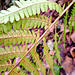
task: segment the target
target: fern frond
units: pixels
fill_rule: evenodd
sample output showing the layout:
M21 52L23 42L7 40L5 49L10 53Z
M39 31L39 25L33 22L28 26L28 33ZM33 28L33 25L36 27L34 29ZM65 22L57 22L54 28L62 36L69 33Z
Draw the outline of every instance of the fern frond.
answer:
M0 21L1 23L5 23L5 24L9 21L12 23L14 20L18 21L22 18L28 17L33 15L40 14L40 9L43 13L44 12L48 10L48 6L50 10L54 9L55 10L60 13L58 14L61 14L62 10L62 8L56 3L45 0L40 1L42 0L34 1L36 0L30 1L25 1L21 0L23 1L15 1L15 2L17 6L12 6L6 10L1 10L0 15Z
M56 28L57 22L55 25L55 33L54 37L55 41L54 44L55 46L56 56L58 59L59 63L61 63L61 58L60 53L58 49L57 37Z
M65 41L66 35L65 31L67 26L67 21L68 11L66 11L66 15L65 15L63 20L64 22L64 26L63 37L63 44L65 50Z
M19 21L15 21L12 23L8 22L5 24L0 24L0 33L6 33L12 29L13 27L13 30L18 30L26 28L26 29L29 28L31 29L32 27L37 28L35 27L39 28L39 27L43 28L44 26L45 30L50 23L48 22L50 21L48 21L46 16L44 17L40 15L36 15L38 16L35 16L27 18L22 19Z
M67 10L71 7L74 2L73 0L68 7L61 13L61 16L56 19L51 25L50 27L49 25L49 29L47 29L43 35L39 38L35 45L32 46L29 50L23 57L12 69L9 73L9 74L10 75L10 73L12 73L15 68L25 57L31 50L35 47L42 38L46 35L50 28L54 26L54 25L60 18L66 11Z
M47 63L50 67L50 68L54 74L53 67L53 60L50 54L49 53L49 49L46 43L46 39L44 38L43 37L43 42L44 50L45 58L47 62Z
M74 23L74 26L73 27L75 33L75 21Z
M3 24L4 23L0 24L0 34L5 33L7 33L8 30L9 32L12 28L12 23L8 22L9 23Z
M38 16L35 16L27 18L22 19L22 28L23 30L26 25L26 28L32 28L32 27L36 28L37 26L37 28L41 27L41 28L45 27L46 29L46 27L49 23L47 19L46 19L42 16L40 15L36 15ZM47 17L46 16L46 18L47 18Z
M31 42L32 43L37 39L40 37L36 35L35 34L33 30L32 33L28 30L28 31L26 30L22 31L24 30L19 30L13 31L12 29L11 32L6 33L8 34L1 34L0 37L0 44L3 44L4 42L4 45L11 45L11 44L15 45L17 42L18 46L21 42L23 44L28 42L29 44Z
M39 58L39 56L36 51L36 47L31 51L30 52L33 57L35 62L36 62L36 66L41 69L39 70L45 75L46 73L46 71L43 64Z
M24 72L22 71L24 70L20 70L16 68L12 71L13 72L9 74L12 75L29 75L27 74Z
M21 57L26 53L28 48L25 46L24 48L21 46L17 47L19 46L12 47L14 46L7 47L9 46L5 46L5 48L0 47L0 64L6 63L6 61L14 58L15 57L19 57L17 56Z
M26 69L32 73L36 74L34 75L39 75L39 73L36 66L32 63L31 62L26 56L20 63L20 65L21 65Z
M75 4L74 4L71 14L71 18L69 22L69 30L71 36L72 28L73 20L75 13Z
M13 24L13 29L16 30L20 29L21 26L23 30L26 26L26 29L29 28L31 29L32 27L36 28L36 27L40 28L39 27L43 28L44 26L47 27L45 26L49 24L47 21L47 19L43 19L45 18L40 15L36 16L30 17L29 18L25 18L17 22L18 21L14 21ZM42 18L41 19L41 17L42 17Z
M12 72L12 73L9 74L11 75L20 75L19 71L16 67ZM22 71L22 73L23 73L23 72Z
M12 29L12 26L13 24L9 22L5 23L7 24L0 24L0 35L2 33L6 33Z
M1 65L0 63L0 72L8 70L11 70L12 68L15 64L3 64Z

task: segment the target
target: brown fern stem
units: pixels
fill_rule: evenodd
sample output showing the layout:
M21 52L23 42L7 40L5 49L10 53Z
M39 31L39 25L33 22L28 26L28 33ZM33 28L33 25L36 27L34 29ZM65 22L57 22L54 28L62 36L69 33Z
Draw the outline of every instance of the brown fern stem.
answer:
M38 40L27 52L23 57L23 58L22 57L20 61L19 59L19 62L15 64L15 65L10 71L8 75L10 75L10 74L13 70L23 59L31 50L36 46L43 37L45 37L48 32L55 24L61 17L73 4L75 1L75 0L73 0L68 6L61 14L60 16L56 18L56 19L49 27Z

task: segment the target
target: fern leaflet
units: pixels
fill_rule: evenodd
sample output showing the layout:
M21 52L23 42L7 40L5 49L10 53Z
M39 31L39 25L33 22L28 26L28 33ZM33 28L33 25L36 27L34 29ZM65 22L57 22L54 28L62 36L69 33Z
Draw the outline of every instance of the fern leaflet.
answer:
M39 56L36 51L36 47L29 53L31 53L33 57L35 62L36 62L36 66L41 69L39 70L45 75L46 72L44 67L43 64L39 58Z
M62 8L57 4L56 3L45 0L44 2L44 0L42 1L38 0L38 2L34 0L32 1L25 1L21 0L23 1L15 1L15 2L17 6L12 6L6 10L1 10L0 15L0 21L1 23L5 23L5 24L9 21L12 23L14 20L19 21L21 17L22 18L28 17L33 15L40 14L40 10L42 10L42 12L44 12L48 10L48 6L49 7L51 11L52 9L57 10L55 11L59 12L60 15L62 11ZM60 10L59 11L59 9L60 9Z
M72 28L73 20L75 13L75 4L74 4L71 14L71 18L69 22L69 30L71 36Z
M11 44L15 45L17 42L18 46L21 42L23 44L29 42L27 43L32 43L38 38L40 37L36 35L35 34L33 30L31 35L31 33L28 29L28 31L26 30L22 31L24 30L15 30L17 31L11 30L11 32L9 32L6 34L1 34L0 37L0 44L3 44L4 42L5 47L7 45L11 45Z
M39 75L39 74L38 70L37 70L35 65L32 63L31 62L26 56L20 63L20 65L24 66L26 69L32 73L32 71L35 75Z
M48 51L48 48L46 43L46 39L44 38L43 37L43 42L44 50L45 58L47 62L47 64L49 64L51 71L52 69L52 71L54 75L53 66L53 60L51 56Z
M59 63L61 63L61 59L59 50L58 49L57 38L56 28L57 22L55 25L55 34L54 38L55 40L54 44L55 46L56 56L58 59Z
M66 35L65 31L67 26L67 21L68 11L66 11L66 15L65 15L63 20L64 22L64 26L63 37L63 42L64 44L63 45L65 50L65 39Z

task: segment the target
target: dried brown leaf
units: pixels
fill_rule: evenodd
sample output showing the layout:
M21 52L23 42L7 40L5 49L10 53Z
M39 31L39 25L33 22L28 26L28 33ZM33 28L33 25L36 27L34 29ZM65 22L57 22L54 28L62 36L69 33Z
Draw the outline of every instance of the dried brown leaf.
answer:
M73 33L70 38L71 38L74 43L75 43L75 32L73 32Z
M67 56L66 55L65 60L62 64L63 67L67 74L70 74L73 68L72 62L72 58L71 58Z

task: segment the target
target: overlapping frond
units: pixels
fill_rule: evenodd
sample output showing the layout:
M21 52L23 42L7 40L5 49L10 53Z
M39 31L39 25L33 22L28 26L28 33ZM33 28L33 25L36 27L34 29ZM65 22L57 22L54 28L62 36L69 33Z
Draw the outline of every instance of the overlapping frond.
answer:
M75 14L75 3L74 5L71 13L71 17L69 23L69 29L71 35L73 23L73 19Z
M9 22L6 24L2 24L4 23L0 24L0 35L2 33L6 33L12 29L12 26L13 24Z
M36 51L36 47L30 52L34 59L34 60L36 63L37 68L40 68L40 70L43 74L44 75L46 74L46 71L43 64L40 59L39 56Z
M32 73L34 73L34 75L39 75L39 73L36 66L26 57L20 62L20 66L21 65L26 69ZM9 74L11 75L11 73Z
M17 66L17 65L21 65L29 71L30 72L35 74L33 75L39 75L39 73L37 69L37 67L41 69L39 70L45 75L46 73L45 69L42 63L39 58L39 56L36 52L36 47L35 47L42 38L47 34L48 30L47 28L47 30L40 39L38 35L39 34L35 35L36 34L32 31L31 33L28 29L28 31L24 30L19 30L20 28L23 29L26 27L26 28L30 28L34 27L34 28L38 27L38 29L41 25L41 27L45 26L45 27L50 23L46 21L47 17L46 18L40 17L36 17L32 15L40 14L40 9L43 12L47 11L49 7L50 11L51 10L53 9L57 11L59 14L60 15L62 11L62 10L61 6L55 3L45 0L30 0L32 1L28 0L29 1L20 0L15 2L17 6L12 6L6 10L2 10L0 13L0 33L5 33L10 30L12 31L5 34L1 34L0 37L0 45L2 44L6 45L4 47L0 47L0 71L6 71L7 69L10 70L9 75L25 75L25 73L24 73L22 69L22 71L18 71ZM53 60L51 56L49 55L48 50L46 43L46 39L44 37L43 42L45 58L47 61L47 65L48 63L50 67L53 72ZM57 42L57 37L56 28L56 24L55 27L55 49L57 58L58 58L60 64L60 53L58 49ZM15 64L8 64L7 60L11 59L15 57L15 59L18 55L21 59L20 61ZM31 60L26 57L25 57L29 52L31 53L34 59L34 62L36 62L36 65L30 61ZM29 50L26 54L27 49L28 51L27 43L31 43L35 42L35 40L37 41ZM23 44L25 44L25 47L19 46L11 46L11 44L16 45L16 44L19 45L20 43ZM52 25L52 27L55 23L60 17L58 17ZM69 7L62 13L62 15L63 15ZM12 29L13 29L15 30L11 30ZM34 22L34 26L33 24ZM34 17L31 17L32 16Z
M54 37L55 43L54 41L55 46L56 56L59 62L60 63L61 63L61 59L60 52L58 49L57 37L57 33L56 30L57 22L55 25L55 33Z
M75 21L74 23L74 26L73 27L75 33Z
M63 40L64 44L63 45L65 50L65 44L66 34L65 30L66 32L67 22L68 11L67 11L65 16L64 17L63 22L64 20L64 27L63 36Z
M11 23L16 20L17 21L18 21L22 18L23 18L27 17L28 19L28 17L33 15L40 14L40 9L43 13L44 12L48 10L48 6L50 10L54 9L55 10L60 14L61 14L62 10L61 6L56 3L45 0L40 1L42 0L37 0L27 1L21 0L19 1L15 1L15 2L17 6L12 6L6 10L1 10L0 15L0 21L1 23L5 23L6 24L9 20Z
M16 68L12 71L13 72L9 74L12 75L29 75L24 72Z
M37 39L39 38L39 34L38 36L34 34L36 33L33 31L32 32L32 33L28 30L29 31L25 30L15 30L17 31L11 30L11 32L9 32L6 34L1 34L0 37L0 44L3 44L4 42L4 45L9 45L14 44L12 45L18 44L18 45L22 43L22 44L27 43L32 43Z
M3 64L1 65L0 63L0 72L8 70L10 71L15 64Z
M10 45L9 47L7 46L3 47L5 48L0 47L0 72L3 71L9 70L10 71L15 64L16 63L12 64L10 63L12 62L8 63L10 62L7 62L11 59L15 58L19 56L20 58L24 56L23 55L27 52L28 48L28 46L26 44L24 47L20 46L14 46ZM7 60L8 60L8 61L7 61Z
M11 44L8 48L8 46L5 46L5 48L0 47L0 64L2 64L6 62L6 61L14 58L15 56L15 58L19 56L20 57L21 57L26 53L28 49L27 44L25 47L19 46L15 46L14 48Z
M40 15L36 15L38 16L34 16L27 18L22 19L19 21L14 21L13 23L9 22L8 22L5 24L0 24L0 33L6 33L12 29L16 31L17 30L24 29L27 28L25 29L30 28L31 30L32 27L37 28L35 27L39 28L39 27L43 28L44 26L45 30L50 23L51 19L50 17L49 21L45 15L44 17Z
M29 28L31 29L32 27L37 28L35 27L39 28L39 27L43 28L45 25L45 29L49 23L49 22L46 16L44 17L40 15L35 15L37 16L33 16L28 18L21 19L21 20L17 22L18 21L13 22L13 29L15 30L20 29L20 26L23 30L26 26L26 29ZM17 26L18 26L18 27L17 28Z
M43 2L39 0L35 0L35 2L37 1L39 1L39 2L34 4L34 0L31 1L31 2L33 2L33 4L31 3L31 8L29 9L29 6L28 7L26 7L26 9L25 9L26 11L23 10L22 9L24 9L25 7L19 8L20 7L22 6L22 4L20 4L20 2L22 3L23 0L20 0L20 2L16 2L20 6L18 7L19 9L18 10L16 10L17 11L17 14L16 15L17 15L17 17L15 17L13 16L13 21L12 22L15 20L18 21L20 19L20 17L23 18L23 14L22 17L21 16L19 17L18 14L20 11L24 11L26 13L26 15L24 13L25 17L28 17L33 15L35 15L33 14L33 10L35 9L36 12L37 12L38 15L39 13L37 12L38 10L37 9L39 9L40 12L40 9L44 12L44 11L47 11L45 10L44 4L46 4L46 6L48 7L48 5L50 4L50 2L47 1L47 2L45 1L45 2ZM31 48L29 49L28 53L24 55L24 56L21 61L19 61L19 63L16 64L10 72L9 74L13 75L13 73L17 73L14 71L16 67L20 63L21 66L21 62L24 67L28 68L28 70L32 72L33 71L37 70L31 65L31 63L29 62L29 59L25 59L25 57L28 54L30 50L31 51L32 48L34 50L33 47L35 48L36 44L32 46ZM36 10L35 8L32 10L32 7L34 5L36 7L36 5L39 5L40 8L37 8ZM55 44L56 44L56 51L57 51L57 53L59 53L57 49L57 39L56 39L56 35L55 35L55 40L56 40ZM48 31L46 31L46 33L43 35L42 38L39 38L39 39L42 39L45 36L45 34L47 34ZM65 11L62 13L62 16L66 11L69 7L67 9L65 9ZM52 25L54 25L56 21L58 21L58 20L60 17L57 18L56 21ZM4 23L7 23L8 20L6 22L4 22L4 20L2 19ZM51 7L53 8L52 5L51 6L49 6L50 9ZM16 13L15 11L13 12L12 15L13 13ZM40 40L37 41L37 44ZM57 6L53 6L57 8ZM47 5L47 2L48 2L48 5ZM57 11L60 11L57 9ZM9 20L11 22L10 18ZM61 10L58 6L59 9ZM30 1L30 0L27 0ZM42 6L40 7L40 6ZM41 7L43 7L41 8ZM24 64L24 63L26 63ZM33 70L31 71L31 70ZM52 4L52 3L51 3ZM70 6L71 6L71 5ZM19 11L19 12L18 12ZM9 14L8 14L9 15ZM10 14L11 15L11 14ZM6 15L5 15L6 16ZM3 17L4 17L4 16ZM50 28L50 27L49 27ZM35 56L34 56L35 57ZM27 61L27 62L26 62ZM25 65L26 64L26 65ZM38 73L37 74L38 74Z
M46 62L47 60L47 64L51 67L50 68L54 74L53 67L53 60L49 52L49 49L46 43L46 40L44 36L43 41L44 51Z

